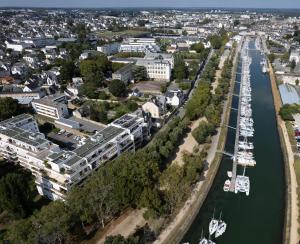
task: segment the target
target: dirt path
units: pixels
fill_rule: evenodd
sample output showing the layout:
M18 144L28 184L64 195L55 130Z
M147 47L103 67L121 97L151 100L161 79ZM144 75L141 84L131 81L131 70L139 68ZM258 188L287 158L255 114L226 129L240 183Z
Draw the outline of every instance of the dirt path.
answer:
M194 147L199 145L197 141L194 138L192 134L192 131L196 128L197 128L200 122L207 120L203 117L195 121L193 121L190 127L190 133L184 138L184 142L179 146L179 149L177 153L176 152L176 156L172 163L177 163L180 165L184 164L183 163L183 156L184 152L187 152L192 153ZM199 148L201 150L203 146L200 145Z
M119 234L125 237L127 237L131 234L135 232L137 226L143 226L147 223L146 222L143 217L143 210L128 210L127 212L117 219L112 221L109 225L104 228L104 230L99 230L93 238L87 241L83 242L83 244L100 244L104 243L107 236L113 235L117 235Z
M227 51L226 49L220 59L219 68L216 72L215 82L214 82L210 85L212 85L212 91L213 95L215 93L215 89L216 89L219 83L219 79L221 78L222 69L224 65L224 63L227 59L229 56L230 52L227 48Z

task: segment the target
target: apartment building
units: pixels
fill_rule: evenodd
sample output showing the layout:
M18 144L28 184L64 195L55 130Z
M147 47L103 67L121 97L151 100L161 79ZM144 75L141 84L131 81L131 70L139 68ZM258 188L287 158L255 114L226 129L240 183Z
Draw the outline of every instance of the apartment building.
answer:
M97 51L101 52L108 56L118 53L120 46L120 44L118 43L109 43L111 44L107 44L100 46L97 47Z
M174 56L173 54L165 53L147 53L144 58L144 59L151 60L165 60L169 62L171 66L172 70L174 67Z
M66 194L74 185L81 184L86 178L90 174L104 163L117 157L123 153L129 151L134 152L136 148L141 145L143 141L149 138L150 134L150 115L139 110L134 113L125 115L112 123L102 130L97 132L92 136L83 140L81 144L73 151L62 150L59 146L46 139L44 135L39 132L37 124L31 115L23 114L0 123L0 152L3 157L11 161L18 162L24 167L31 171L34 176L38 192L52 200L64 199Z
M139 59L136 63L136 65L145 67L147 71L148 78L156 80L169 81L170 81L171 77L171 65L169 61L161 59Z
M32 102L32 106L37 114L48 117L54 119L58 119L62 118L67 117L69 113L68 112L66 96L63 94L55 94L57 95L48 96L41 99L33 100Z
M119 51L122 52L140 52L144 53L151 52L159 52L160 50L159 46L156 43L154 38L127 38L120 46Z

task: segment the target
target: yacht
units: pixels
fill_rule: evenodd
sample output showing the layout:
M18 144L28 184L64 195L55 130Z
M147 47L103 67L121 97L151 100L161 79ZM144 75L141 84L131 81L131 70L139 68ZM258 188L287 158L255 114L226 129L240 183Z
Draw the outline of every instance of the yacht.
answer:
M244 169L243 175L238 175L236 179L235 189L235 193L242 192L246 194L246 196L249 196L250 190L250 181L248 176L245 176L245 166Z
M220 217L218 223L218 227L215 233L215 238L218 238L220 236L226 231L227 225L222 219L221 221L221 217L222 213L220 213Z
M208 244L208 240L206 238L202 238L199 243L200 244Z
M208 240L204 237L203 236L203 229L201 233L201 238L199 244L208 244Z

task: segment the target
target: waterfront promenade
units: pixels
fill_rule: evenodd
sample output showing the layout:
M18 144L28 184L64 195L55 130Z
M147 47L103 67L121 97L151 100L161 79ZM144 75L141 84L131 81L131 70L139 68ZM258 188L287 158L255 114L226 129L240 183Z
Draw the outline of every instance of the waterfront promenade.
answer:
M286 207L284 244L299 244L299 232L298 234L299 224L298 220L299 216L299 211L297 191L298 186L294 166L294 156L288 134L286 126L284 122L279 115L279 113L282 103L278 89L276 83L276 79L274 74L273 69L271 64L269 64L270 76L271 81L272 91L276 113L278 128L282 132L278 134L280 134L285 153L285 158L286 192Z
M217 151L223 151L226 140L227 128L228 127L224 126L219 128L216 135L212 138L211 145L207 157L207 170L205 171L203 176L204 180L199 181L195 187L189 199L185 203L171 223L169 224L167 228L163 230L157 239L153 244L160 244L179 243L190 226L200 209L208 194L210 189L218 170L222 157L222 155ZM221 124L228 124L230 112L230 108L232 100L232 96L228 96L230 97L224 102L224 106L222 115ZM232 71L232 77L230 94L234 93L233 92L234 84L236 76L237 62L241 46L239 46L235 52L233 61L234 65Z

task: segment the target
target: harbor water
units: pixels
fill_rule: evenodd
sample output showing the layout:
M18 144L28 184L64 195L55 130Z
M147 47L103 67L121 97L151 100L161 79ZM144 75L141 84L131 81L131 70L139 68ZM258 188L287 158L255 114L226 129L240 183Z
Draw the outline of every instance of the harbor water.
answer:
M254 149L253 153L256 160L256 167L246 169L246 174L250 179L250 195L246 197L245 193L241 193L237 194L223 191L223 186L226 179L228 180L227 171L231 171L232 161L228 156L223 156L220 167L210 191L206 199L194 221L181 242L181 243L188 242L191 244L198 244L201 237L202 229L207 239L208 237L208 226L215 208L215 217L217 218L222 210L222 218L227 224L227 230L222 236L216 239L211 239L217 244L282 244L284 219L285 199L284 165L276 121L276 117L269 75L262 73L262 68L260 63L263 57L259 51L255 50L254 41L251 41L249 54L252 59L252 63L250 67L252 92L252 105L254 125L255 130L253 139ZM226 152L234 152L235 130L229 128L226 145ZM237 111L231 110L230 125L235 127L237 118ZM233 97L233 102L232 107L237 108L238 104L238 97ZM241 78L239 73L241 70L240 64L237 71L237 82ZM235 93L238 94L239 90L239 83L235 83ZM243 168L238 168L239 174L242 174Z

